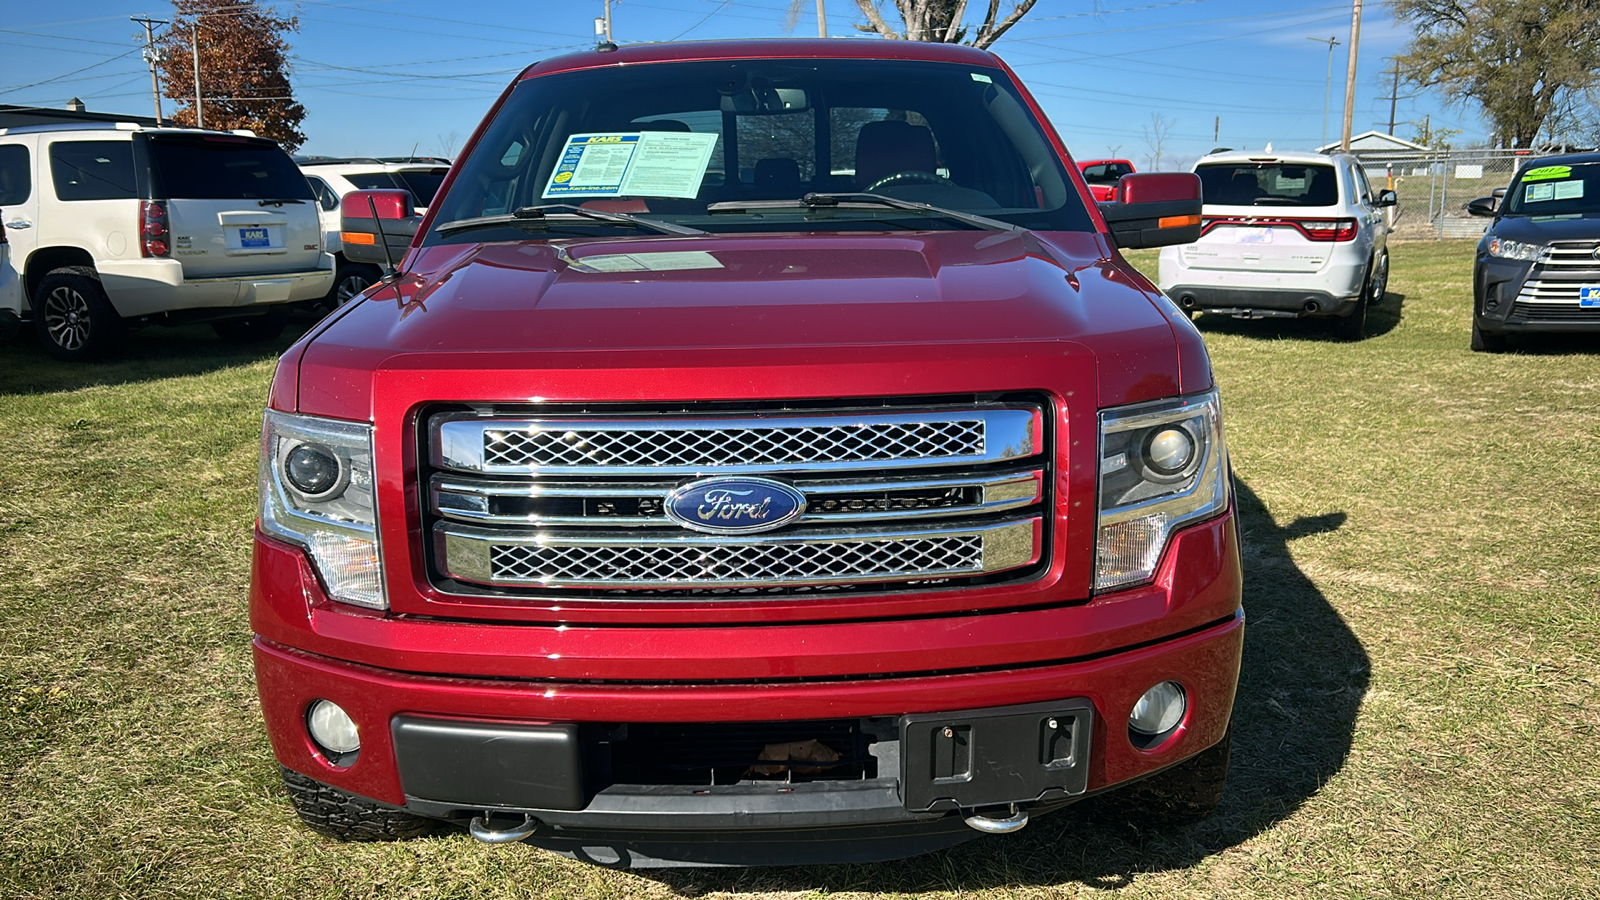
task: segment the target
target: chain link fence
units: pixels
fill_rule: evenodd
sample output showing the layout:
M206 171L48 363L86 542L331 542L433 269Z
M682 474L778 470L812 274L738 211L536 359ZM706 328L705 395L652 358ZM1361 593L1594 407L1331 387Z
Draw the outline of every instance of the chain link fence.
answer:
M1494 190L1507 187L1519 166L1535 156L1528 150L1467 149L1446 151L1354 151L1376 191L1391 185L1400 199L1393 211L1391 223L1397 238L1474 238L1484 233L1488 219L1469 217L1465 206L1471 200L1492 195Z

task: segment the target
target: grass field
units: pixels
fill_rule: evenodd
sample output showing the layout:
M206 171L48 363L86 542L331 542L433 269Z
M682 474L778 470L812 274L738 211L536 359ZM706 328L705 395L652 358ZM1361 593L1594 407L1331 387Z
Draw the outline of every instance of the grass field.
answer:
M141 331L118 361L87 367L50 363L30 340L0 347L0 810L0 898L229 897L392 898L761 896L1592 898L1600 893L1600 357L1594 338L1530 342L1515 353L1491 357L1467 351L1470 244L1410 243L1395 246L1391 300L1373 313L1374 336L1356 345L1333 342L1315 323L1202 322L1226 405L1228 435L1242 492L1248 626L1229 793L1216 816L1185 833L1142 833L1102 824L1077 809L1038 820L1015 837L982 839L941 854L885 865L639 875L576 864L524 846L487 848L458 832L396 845L339 845L301 828L282 794L253 693L245 607L259 420L276 347L241 352L201 330Z

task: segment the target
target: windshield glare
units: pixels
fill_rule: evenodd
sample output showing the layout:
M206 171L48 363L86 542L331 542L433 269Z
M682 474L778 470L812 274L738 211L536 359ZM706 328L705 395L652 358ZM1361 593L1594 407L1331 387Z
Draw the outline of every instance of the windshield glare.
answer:
M518 84L476 146L440 206L435 223L506 214L523 207L562 202L670 221L709 231L970 228L970 224L883 206L831 210L706 208L752 201L796 200L807 193L869 192L989 217L1034 229L1091 231L1089 215L1042 130L1002 70L945 63L880 60L765 60L644 64L584 70L526 80ZM504 232L427 236L427 241L520 239L530 236L509 225Z
M1534 163L1522 173L1519 182L1511 187L1507 214L1539 217L1548 216L1600 215L1600 163L1568 165L1551 165Z

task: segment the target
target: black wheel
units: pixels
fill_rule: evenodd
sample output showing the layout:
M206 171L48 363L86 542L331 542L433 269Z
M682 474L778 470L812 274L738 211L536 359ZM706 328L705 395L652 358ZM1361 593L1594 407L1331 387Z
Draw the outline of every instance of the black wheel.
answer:
M417 816L360 798L282 767L282 777L295 810L308 827L321 834L341 840L366 842L403 840L425 836L435 830L437 823L433 820Z
M1194 824L1209 816L1219 805L1225 788L1230 756L1231 732L1216 745L1183 762L1127 787L1097 798L1095 812L1113 820L1155 829L1175 828Z
M1368 311L1370 306L1377 301L1373 299L1379 286L1377 284L1380 264L1383 283L1380 288L1386 292L1387 274L1387 253L1378 259L1370 261L1368 269L1363 278L1362 290L1352 311L1347 315L1333 319L1330 327L1334 336L1341 340L1353 342L1362 340L1365 336Z
M285 316L276 313L243 318L226 319L212 323L213 330L224 340L235 343L246 343L270 340L277 337L285 327L286 321Z
M78 361L102 356L119 345L125 334L125 325L110 303L94 270L86 267L71 267L53 270L40 280L32 299L33 320L40 340L49 354L61 360Z
M328 304L335 308L343 305L358 296L361 292L381 278L381 271L377 266L353 263L341 263L336 272L333 288L327 298Z
M1507 348L1507 338L1505 334L1482 331L1475 320L1471 329L1470 349L1477 352L1496 353L1504 352Z
M1368 282L1369 305L1380 305L1387 297L1387 283L1389 275L1389 256L1385 249L1376 260L1369 271L1370 275Z

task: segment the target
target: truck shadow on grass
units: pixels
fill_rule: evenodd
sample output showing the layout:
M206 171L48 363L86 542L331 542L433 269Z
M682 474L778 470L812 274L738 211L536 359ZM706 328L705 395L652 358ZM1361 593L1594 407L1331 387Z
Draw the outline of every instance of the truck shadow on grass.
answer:
M152 327L135 330L128 335L122 347L104 359L81 362L66 362L49 357L29 327L0 347L0 395L67 392L93 386L126 384L202 374L276 358L315 323L313 318L293 319L278 338L247 343L231 343L218 338L209 326Z
M1350 749L1356 716L1369 683L1369 658L1355 634L1290 557L1289 541L1341 528L1347 516L1339 511L1279 526L1255 494L1241 481L1238 490L1247 626L1240 685L1234 711L1231 774L1222 805L1208 820L1185 830L1141 830L1127 824L1102 819L1091 800L1036 820L1016 836L982 837L941 853L888 863L829 867L728 870L672 870L638 873L688 897L714 891L881 891L920 892L1080 884L1104 890L1129 885L1137 873L1186 868L1266 831L1298 809L1343 768Z
M1227 334L1247 338L1271 340L1301 340L1340 343L1345 342L1333 334L1331 325L1335 320L1325 317L1294 319L1275 318L1246 320L1208 314L1197 317L1194 321L1203 334ZM1365 334L1367 339L1382 336L1396 329L1403 318L1403 311L1406 295L1390 290L1381 304L1369 308Z

